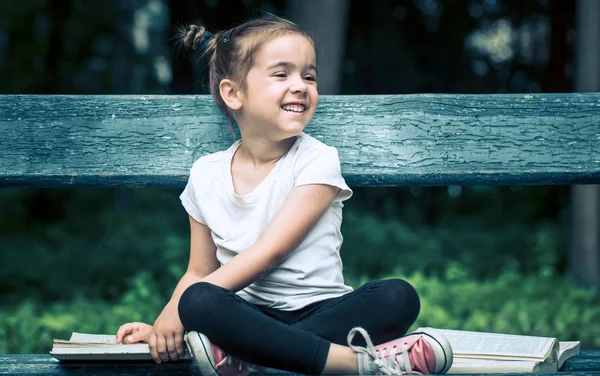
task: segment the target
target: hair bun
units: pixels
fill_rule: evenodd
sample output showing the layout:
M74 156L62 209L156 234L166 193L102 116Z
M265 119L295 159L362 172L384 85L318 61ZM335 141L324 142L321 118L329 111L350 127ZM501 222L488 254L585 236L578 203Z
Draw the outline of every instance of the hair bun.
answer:
M204 27L192 24L187 27L184 34L183 39L183 43L186 48L196 50L199 48L202 39L210 34Z

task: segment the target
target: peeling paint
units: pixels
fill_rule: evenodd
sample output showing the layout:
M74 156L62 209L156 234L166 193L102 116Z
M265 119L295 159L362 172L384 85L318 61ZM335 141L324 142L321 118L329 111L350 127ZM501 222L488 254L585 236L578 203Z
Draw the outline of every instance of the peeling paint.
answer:
M370 186L480 184L596 183L600 181L600 143L598 101L599 93L576 95L567 94L535 94L536 106L524 95L458 95L322 96L318 114L305 131L324 143L337 148L348 184ZM82 96L65 98L61 96L20 97L18 106L4 107L0 100L0 113L11 114L10 120L0 118L0 185L59 186L181 186L196 158L231 146L231 138L226 130L225 121L209 96L118 96ZM119 109L125 116L117 121L111 109ZM585 152L573 153L574 147Z

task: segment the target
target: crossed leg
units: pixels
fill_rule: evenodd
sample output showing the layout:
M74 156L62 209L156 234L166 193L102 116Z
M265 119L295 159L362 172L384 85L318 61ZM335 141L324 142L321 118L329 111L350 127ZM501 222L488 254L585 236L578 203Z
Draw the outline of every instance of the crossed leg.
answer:
M376 343L403 335L417 317L419 310L419 302L417 294L409 284L400 280L371 282L344 296L317 303L297 312L278 311L266 307L254 306L227 290L207 283L200 283L190 286L180 299L179 314L185 329L200 331L228 353L255 364L304 374L335 373L356 373L356 356L351 349L345 346L346 336L352 327L361 326L373 333L372 337Z

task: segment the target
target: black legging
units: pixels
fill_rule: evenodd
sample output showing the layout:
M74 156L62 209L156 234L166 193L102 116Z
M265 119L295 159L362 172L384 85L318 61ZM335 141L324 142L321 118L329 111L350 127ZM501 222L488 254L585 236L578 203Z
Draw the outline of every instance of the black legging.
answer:
M420 302L417 293L411 285L400 279L369 282L354 291L340 297L317 302L297 311L283 311L263 306L253 305L226 289L204 282L194 284L187 289L181 297L178 308L181 321L186 329L201 332L227 353L256 365L305 374L320 374L324 368L331 343L346 345L346 336L353 327L359 326L365 328L376 345L404 335L417 318L420 308Z

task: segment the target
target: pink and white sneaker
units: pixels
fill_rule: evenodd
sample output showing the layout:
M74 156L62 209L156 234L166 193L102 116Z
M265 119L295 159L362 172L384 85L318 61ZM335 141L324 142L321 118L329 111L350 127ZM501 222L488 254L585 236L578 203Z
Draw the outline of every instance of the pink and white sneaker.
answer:
M453 353L450 345L444 335L435 329L427 328L379 345L375 347L365 329L358 327L352 329L348 335L348 346L358 354L359 375L369 375L421 374L439 374L446 373L452 365L453 359ZM352 340L357 333L362 335L366 343L366 347L352 345Z
M246 376L252 372L258 372L258 368L250 364L244 362L237 358L228 355L219 347L211 342L204 334L195 331L191 331L186 334L184 338L188 348L189 352L195 360L197 366L203 376Z

